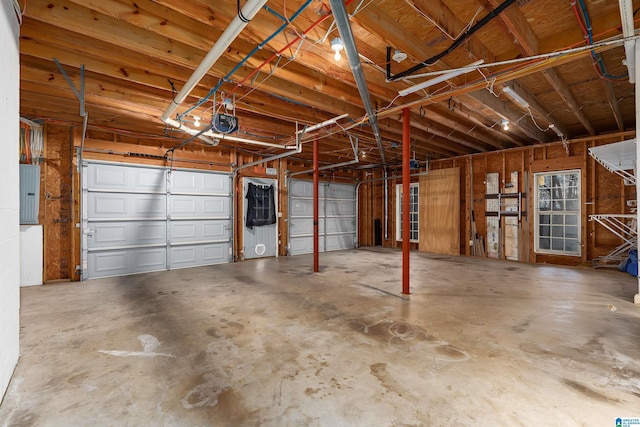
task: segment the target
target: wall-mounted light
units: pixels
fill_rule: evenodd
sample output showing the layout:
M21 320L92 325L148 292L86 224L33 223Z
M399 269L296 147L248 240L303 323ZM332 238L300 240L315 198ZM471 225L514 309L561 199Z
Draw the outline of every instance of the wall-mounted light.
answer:
M445 81L457 76L468 73L477 69L478 66L484 63L484 60L479 60L465 67L454 70L438 76L434 78L415 85L405 89L399 91L398 94L400 96L404 96Z
M529 103L520 95L516 92L510 87L509 86L505 86L503 90L503 92L510 96L510 97L522 106L522 107L527 108L529 107Z
M509 130L509 121L505 119L504 118L501 122L502 127L505 131Z
M194 126L196 127L200 127L200 117L198 116L193 116L194 122Z
M331 49L335 52L334 56L334 60L339 61L341 58L341 54L339 53L343 50L344 46L342 42L341 38L337 37L338 38L334 38L331 42Z

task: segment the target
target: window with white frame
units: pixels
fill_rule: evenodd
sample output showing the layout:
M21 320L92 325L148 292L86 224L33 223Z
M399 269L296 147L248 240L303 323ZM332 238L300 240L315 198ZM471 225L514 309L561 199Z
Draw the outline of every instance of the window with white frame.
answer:
M409 203L410 207L410 242L418 242L419 219L419 205L418 201L419 187L419 183L410 183L410 199ZM396 187L396 234L396 241L402 241L402 201L403 193L402 184L398 184Z
M535 173L535 252L543 253L580 256L581 252L581 235L580 170Z

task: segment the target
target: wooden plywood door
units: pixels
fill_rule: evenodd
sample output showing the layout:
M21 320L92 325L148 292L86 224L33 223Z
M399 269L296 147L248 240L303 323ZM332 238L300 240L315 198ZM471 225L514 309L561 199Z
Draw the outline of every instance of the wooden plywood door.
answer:
M433 253L455 255L460 255L460 173L459 168L450 168L430 171L428 175L420 177L419 192L419 199L420 203L419 210L420 215L419 222L419 250Z

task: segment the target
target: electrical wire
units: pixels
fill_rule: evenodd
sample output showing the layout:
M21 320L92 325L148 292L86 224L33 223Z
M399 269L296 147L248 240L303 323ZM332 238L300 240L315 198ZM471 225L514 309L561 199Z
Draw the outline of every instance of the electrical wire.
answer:
M396 81L421 69L427 66L433 65L437 61L451 53L476 32L494 19L508 7L513 4L516 0L505 0L505 1L470 28L458 39L453 42L447 49L427 59L413 67L394 75L391 75L390 65L387 66L387 80L392 81ZM387 47L388 57L391 48Z
M464 28L460 30L459 35L455 36L450 35L447 30L443 27L434 19L430 16L425 13L419 8L410 0L405 0L405 2L419 14L433 25L438 29L445 35L450 39L454 41L461 37L473 24L473 23L477 17L483 9L483 5L479 7L474 15Z
M24 14L26 10L26 4L27 4L26 0L24 1L24 5L22 9L20 6L19 0L13 0L13 6L16 17L20 26L22 25L23 21Z
M589 14L584 0L570 0L570 3L583 34L586 44L593 44L593 32ZM608 73L601 55L592 51L591 56L593 60L593 64L597 74L601 77L611 81L616 81L628 78L628 73L621 75L612 75ZM582 17L578 10L577 3L579 1Z
M237 0L237 15L241 21L245 23L249 23L250 21L250 20L246 18L243 14L240 4L240 0Z

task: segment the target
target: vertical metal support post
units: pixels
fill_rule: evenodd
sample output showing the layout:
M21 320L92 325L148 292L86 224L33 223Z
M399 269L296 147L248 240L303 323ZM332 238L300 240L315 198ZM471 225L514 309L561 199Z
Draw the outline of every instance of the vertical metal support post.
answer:
M403 257L402 280L402 294L410 294L410 276L409 272L410 266L410 108L403 108L403 128L402 175L403 188L402 207L402 249Z
M640 159L640 143L638 140L638 134L636 131L636 168L635 172L636 178L636 198L638 201L637 206L638 206L637 210L636 227L640 227L640 180L638 174L640 171L640 167L638 167L638 159ZM635 107L636 123L640 123L640 66L635 66ZM640 60L640 43L635 39L635 56L636 60ZM634 297L634 303L640 304L640 276L638 276L638 292Z
M317 138L313 142L313 248L314 253L313 260L314 264L313 271L318 273L319 269L319 157L319 142Z

